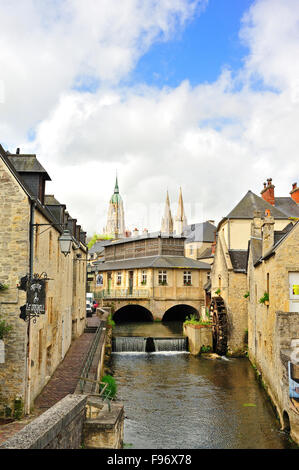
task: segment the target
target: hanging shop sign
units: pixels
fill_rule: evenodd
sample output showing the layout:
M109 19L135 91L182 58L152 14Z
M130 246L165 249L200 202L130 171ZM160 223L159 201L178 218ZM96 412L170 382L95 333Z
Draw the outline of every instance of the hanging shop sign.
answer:
M26 310L26 314L32 316L38 316L45 313L46 291L46 281L47 280L43 279L34 278L29 280L27 287L27 295Z

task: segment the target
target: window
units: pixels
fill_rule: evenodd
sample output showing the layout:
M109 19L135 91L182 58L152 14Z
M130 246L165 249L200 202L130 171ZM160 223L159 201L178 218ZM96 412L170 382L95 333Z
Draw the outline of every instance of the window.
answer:
M167 271L165 270L160 270L159 273L158 277L158 281L159 285L167 285Z
M192 278L191 271L184 271L184 276L183 278L185 287L186 286L191 286L192 284Z
M146 285L147 283L147 271L143 270L142 272L141 279L141 283L142 285Z
M122 281L122 274L123 273L119 272L117 274L117 280L116 284L119 285L121 285Z
M189 249L189 254L192 255L193 253L193 246L191 245Z

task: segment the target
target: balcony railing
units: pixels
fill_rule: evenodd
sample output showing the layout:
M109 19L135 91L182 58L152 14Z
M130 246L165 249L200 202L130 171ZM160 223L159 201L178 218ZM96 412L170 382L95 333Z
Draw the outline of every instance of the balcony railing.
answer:
M99 299L123 298L149 298L149 290L145 289L139 289L141 290L135 289L132 290L128 289L113 289L109 290L104 290L95 293L95 297Z

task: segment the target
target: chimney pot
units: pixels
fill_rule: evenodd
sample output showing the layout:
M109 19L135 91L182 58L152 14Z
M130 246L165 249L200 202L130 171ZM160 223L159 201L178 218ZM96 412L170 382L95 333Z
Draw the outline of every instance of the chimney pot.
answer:
M269 203L274 206L275 205L275 201L274 190L275 186L272 183L272 178L268 178L267 181L268 184L264 183L264 188L261 192L262 198Z

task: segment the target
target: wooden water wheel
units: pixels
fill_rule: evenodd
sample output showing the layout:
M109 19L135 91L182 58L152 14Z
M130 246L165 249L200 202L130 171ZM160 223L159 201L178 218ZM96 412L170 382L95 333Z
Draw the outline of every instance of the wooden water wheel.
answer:
M213 351L220 355L225 355L227 351L227 313L224 301L222 297L218 296L219 297L213 297L211 302L210 309L210 314L213 320L212 326L213 338Z

